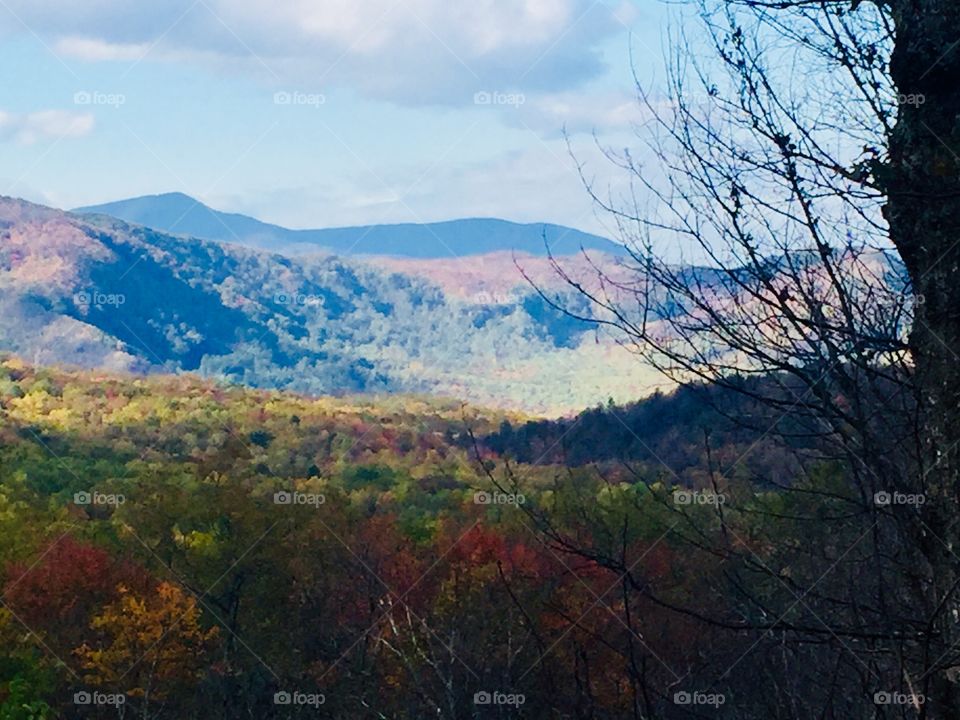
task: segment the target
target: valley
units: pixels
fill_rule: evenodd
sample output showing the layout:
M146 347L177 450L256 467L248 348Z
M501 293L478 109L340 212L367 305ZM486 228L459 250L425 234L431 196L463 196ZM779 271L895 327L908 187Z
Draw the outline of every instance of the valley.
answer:
M434 258L342 258L326 254L286 256L239 245L166 233L101 215L75 215L13 199L0 199L0 346L36 363L143 372L195 372L220 381L320 395L364 392L428 394L545 415L559 415L613 398L622 402L649 394L662 381L593 325L566 317L542 299L517 266L530 265L533 278L558 299L579 300L552 275L546 258L497 251L454 260ZM584 273L591 269L575 254L566 257ZM599 254L613 266L616 258Z

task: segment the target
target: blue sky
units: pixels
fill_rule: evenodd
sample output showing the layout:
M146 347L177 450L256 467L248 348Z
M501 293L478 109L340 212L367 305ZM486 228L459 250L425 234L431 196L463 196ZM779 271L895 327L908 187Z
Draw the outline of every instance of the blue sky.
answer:
M598 156L592 133L617 149L635 143L630 124L642 121L630 71L630 48L639 74L652 83L662 75L662 39L668 12L658 0L173 0L146 3L130 0L4 0L0 5L0 62L4 90L0 105L0 192L66 208L151 193L180 190L222 209L247 213L294 228L491 216L523 221L550 221L601 232L610 224L595 214L575 172L561 130L566 126L576 153L601 187L620 188L625 180Z

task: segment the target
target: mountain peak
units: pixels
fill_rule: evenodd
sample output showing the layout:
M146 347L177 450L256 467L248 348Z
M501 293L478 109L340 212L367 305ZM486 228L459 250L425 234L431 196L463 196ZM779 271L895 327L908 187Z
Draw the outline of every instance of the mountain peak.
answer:
M176 191L153 195L141 196L137 198L132 198L126 201L121 202L135 203L139 202L141 203L152 202L169 203L179 205L198 205L206 207L206 205L199 200L182 192Z
M114 214L109 211L140 211L152 208L176 208L180 209L194 207L207 207L204 203L182 192L176 191L172 192L140 196L98 205L76 208L71 212L80 213Z
M0 195L0 221L9 222L46 221L63 214L61 211L18 198Z

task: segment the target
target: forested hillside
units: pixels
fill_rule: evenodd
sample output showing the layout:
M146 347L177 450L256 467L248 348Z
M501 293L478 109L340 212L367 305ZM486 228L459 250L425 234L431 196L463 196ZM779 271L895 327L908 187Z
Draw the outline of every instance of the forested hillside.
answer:
M1 189L41 203L0 196L0 720L960 720L960 2L956 0L528 0L130 1L0 0L0 57L6 70L0 107ZM194 197L284 223L215 210Z
M9 357L0 367L0 531L9 541L0 547L0 668L0 717L33 719L131 716L157 718L233 717L294 718L309 712L332 718L457 718L504 714L520 718L565 717L572 706L580 717L623 718L634 702L622 679L633 674L649 691L646 703L663 718L688 718L686 696L698 690L718 718L788 718L779 687L784 662L792 667L790 692L828 693L817 679L815 645L801 664L792 652L767 656L766 669L721 674L743 654L775 652L752 637L708 629L668 609L678 604L734 625L759 612L742 604L731 582L779 604L790 596L733 558L716 558L687 529L748 543L753 557L795 579L821 572L805 548L844 548L853 530L837 522L848 502L838 469L823 463L816 475L790 477L799 493L759 489L752 464L733 469L743 437L715 438L714 461L695 460L678 475L654 459L574 468L534 461L515 464L484 448L496 441L498 428L524 419L418 398L309 399L280 393L218 387L193 377L138 378L37 369ZM683 411L687 399L663 397L626 411L611 406L602 412L636 418L677 407L674 432L696 444L701 416ZM855 578L863 559L858 551L842 558L843 569L822 590ZM646 591L630 598L618 591L625 577L644 580ZM661 659L656 665L634 666L640 645ZM815 507L825 521L816 527L794 519ZM636 432L651 439L660 429L636 424ZM796 608L790 622L806 623L804 608ZM810 499L826 490L837 495L829 502Z
M544 413L559 413L614 396L621 399L645 393L651 374L605 337L596 334L590 324L569 319L546 304L511 265L516 292L507 299L477 292L466 296L446 292L432 281L331 257L289 258L227 244L168 235L108 218L84 219L21 201L0 199L0 347L41 363L157 372L194 371L230 382L311 393L390 392L425 393ZM604 363L623 369L619 379L597 369Z
M778 415L741 392L704 384L689 384L668 394L657 392L642 400L625 405L607 404L585 410L572 417L554 420L530 419L521 422L505 420L497 430L485 438L485 445L498 454L508 456L522 463L546 463L578 467L592 464L635 463L666 467L681 475L693 469L737 463L740 471L749 474L753 483L780 482L797 470L793 455L809 452L816 443L794 426L797 436L792 443L775 442L768 437L771 432L788 435L792 419ZM754 380L744 384L758 386L762 383Z

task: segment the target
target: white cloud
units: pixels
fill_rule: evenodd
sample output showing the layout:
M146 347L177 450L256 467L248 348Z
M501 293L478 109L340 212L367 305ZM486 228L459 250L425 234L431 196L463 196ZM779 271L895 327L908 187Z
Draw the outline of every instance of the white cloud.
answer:
M566 92L526 95L524 103L514 108L504 108L502 114L503 121L509 126L531 130L547 137L557 137L565 131L569 134L630 130L650 119L651 114L637 97L626 93L581 93Z
M85 61L136 61L147 54L150 48L149 44L119 44L109 43L101 40L79 37L68 37L57 40L54 49L57 54Z
M618 0L474 0L465 3L446 0L262 0L172 0L146 4L125 0L89 0L81 5L67 0L6 0L11 9L34 32L50 40L63 57L85 60L137 61L148 50L147 60L186 60L257 73L268 81L348 87L372 97L411 105L427 103L469 104L476 90L559 90L571 88L604 72L603 42L622 30L626 4Z
M0 111L0 141L12 140L21 144L28 145L41 141L84 136L92 131L95 123L93 115L88 113L76 113L58 110L48 110L24 114L11 113Z

